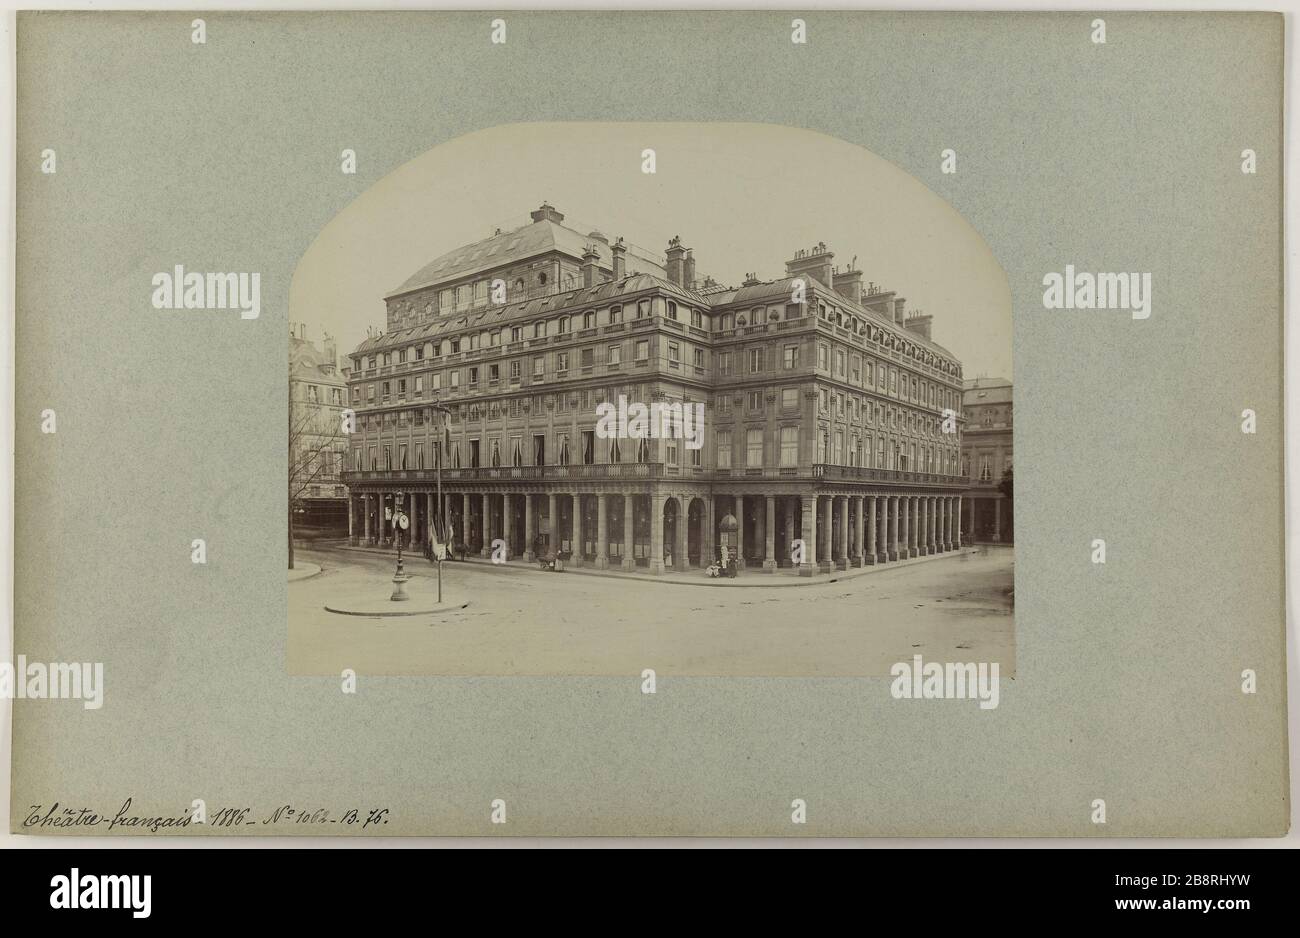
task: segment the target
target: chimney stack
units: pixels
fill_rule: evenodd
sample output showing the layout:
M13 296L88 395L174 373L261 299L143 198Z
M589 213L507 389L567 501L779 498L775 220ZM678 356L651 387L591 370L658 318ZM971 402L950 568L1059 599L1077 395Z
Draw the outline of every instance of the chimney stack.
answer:
M681 245L680 236L674 236L670 241L666 253L666 266L667 278L670 282L682 286L684 271L684 258L687 250Z
M834 279L832 262L834 255L824 242L820 242L811 249L801 249L796 251L794 257L786 263L787 277L796 277L800 275L810 275L825 287L830 288Z
M905 298L898 298L894 300L894 322L901 324L905 322L905 306L906 302Z
M695 261L692 250L688 249L686 253L684 264L684 273L682 286L688 289L693 289L695 281Z
M833 276L834 280L832 287L839 294L856 303L862 303L862 272L858 270L847 269L842 272L835 272Z
M584 288L594 286L597 280L596 273L599 254L594 245L588 243L583 256L582 271Z
M613 279L616 281L622 280L626 276L625 271L625 261L626 249L623 240L620 236L611 247L612 259Z
M334 337L327 333L324 338L324 354L328 364L333 367L337 367L338 360L336 343Z
M907 318L904 324L907 329L921 336L927 340L931 340L931 334L932 316L922 314L919 312Z
M529 214L534 223L545 221L552 221L558 224L562 222L565 216L547 203L544 202L539 208Z

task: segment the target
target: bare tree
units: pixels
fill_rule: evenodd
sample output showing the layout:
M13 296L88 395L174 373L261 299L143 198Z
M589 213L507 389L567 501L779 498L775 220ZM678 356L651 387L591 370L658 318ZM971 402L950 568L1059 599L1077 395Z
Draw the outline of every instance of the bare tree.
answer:
M332 464L336 446L343 435L339 417L321 402L294 399L294 382L290 381L288 415L288 569L294 569L294 512L304 506L304 495L310 487L324 477L332 477L334 470ZM305 394L305 385L299 384Z

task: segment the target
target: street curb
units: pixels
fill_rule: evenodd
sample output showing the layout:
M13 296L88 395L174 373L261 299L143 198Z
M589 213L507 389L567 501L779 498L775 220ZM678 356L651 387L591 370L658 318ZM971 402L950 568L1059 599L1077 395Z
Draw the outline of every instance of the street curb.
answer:
M300 582L318 576L323 572L323 568L316 564L306 561L297 562L294 569L288 571L287 583L291 583ZM301 575L293 575L298 573L302 567L315 567L313 571L304 573Z
M370 618L398 618L431 615L440 615L463 610L469 607L470 601L440 609L430 609L406 611L363 611L334 608L327 605L323 607L325 611L335 614L357 617Z
M630 574L583 568L567 569L561 572L591 577L673 585L715 588L794 588L832 584L885 570L898 569L917 564L980 552L980 547L964 547L943 553L882 564L867 565L829 574L819 573L809 577L793 577L788 574L789 582L773 582L775 575L761 572L735 579L711 578L702 577L696 581L671 578L675 575ZM545 574L535 563L520 561L508 561L504 564L494 564L481 558L467 558L461 561L448 561L472 566L505 567L511 571ZM396 552L374 548L348 545L338 549L396 559ZM414 557L423 559L423 555L418 553Z

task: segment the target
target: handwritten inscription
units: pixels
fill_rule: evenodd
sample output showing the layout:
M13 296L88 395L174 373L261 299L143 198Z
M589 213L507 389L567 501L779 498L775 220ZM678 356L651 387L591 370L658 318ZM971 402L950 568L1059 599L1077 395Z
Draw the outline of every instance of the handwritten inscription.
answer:
M72 828L86 828L125 832L175 833L177 828L209 829L221 832L249 826L278 827L309 825L343 831L373 829L389 824L390 810L384 807L349 808L335 811L315 806L278 805L268 813L257 813L252 807L238 806L220 807L213 811L205 823L195 821L189 808L175 814L142 814L133 811L133 798L128 797L118 810L111 815L86 806L68 806L55 802L49 805L31 805L23 823L24 829L33 830Z

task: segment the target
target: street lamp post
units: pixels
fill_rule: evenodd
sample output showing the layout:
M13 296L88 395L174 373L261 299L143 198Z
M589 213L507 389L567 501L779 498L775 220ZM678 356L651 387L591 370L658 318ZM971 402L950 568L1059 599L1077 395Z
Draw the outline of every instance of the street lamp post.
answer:
M438 509L437 523L444 540L444 552L451 549L447 534L447 527L445 519L445 507L441 484L441 470L443 459L445 454L446 424L451 409L435 401L430 404L432 410L443 415L443 431L440 435L437 452L436 469L436 480ZM442 603L442 555L436 555L435 560L437 571L437 578L438 604Z
M405 582L410 578L404 573L402 555L402 532L406 530L409 524L409 519L401 507L404 496L400 493L395 495L395 501L392 520L395 538L397 542L397 564L393 581L395 585L394 591L390 597L390 601L407 601L409 597L404 588Z

